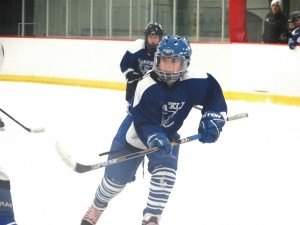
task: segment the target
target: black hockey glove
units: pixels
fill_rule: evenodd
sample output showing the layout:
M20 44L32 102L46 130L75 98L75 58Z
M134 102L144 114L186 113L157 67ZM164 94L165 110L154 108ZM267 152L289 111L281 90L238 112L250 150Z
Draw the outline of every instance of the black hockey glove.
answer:
M142 79L142 76L138 73L134 71L131 71L126 74L127 83L126 88L126 100L128 101L132 100L131 99L134 95L138 81Z
M221 114L214 112L208 111L204 113L200 122L198 131L201 135L201 137L199 140L200 142L205 143L213 143L217 141L220 135L221 130L222 132L222 128L225 124L225 120L224 118Z
M140 80L141 78L142 80L142 77L139 73L134 71L131 71L126 74L126 78L128 82L129 83L136 82Z

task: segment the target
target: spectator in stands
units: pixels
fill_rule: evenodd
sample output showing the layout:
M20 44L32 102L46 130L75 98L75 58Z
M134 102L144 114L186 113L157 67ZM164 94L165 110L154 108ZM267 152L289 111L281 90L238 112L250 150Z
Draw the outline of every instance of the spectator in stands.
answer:
M262 39L264 43L284 43L283 36L287 35L287 19L285 15L283 14L282 9L282 1L280 0L272 0L271 5L271 12L266 15L264 22L264 30L262 35Z

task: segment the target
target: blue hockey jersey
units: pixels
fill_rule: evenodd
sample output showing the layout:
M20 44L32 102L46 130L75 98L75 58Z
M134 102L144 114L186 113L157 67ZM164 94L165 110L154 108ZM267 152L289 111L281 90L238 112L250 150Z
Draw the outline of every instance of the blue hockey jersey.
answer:
M150 71L138 84L132 104L129 111L133 118L133 122L126 133L126 141L132 146L142 149L147 148L146 144L148 136L154 132L164 132L170 137L180 129L194 105L201 105L203 108L202 112L211 111L222 113L225 117L227 113L227 107L222 90L219 84L213 76L207 73L201 74L197 74L187 71L180 79L170 87L164 82L160 81L157 75L154 71Z

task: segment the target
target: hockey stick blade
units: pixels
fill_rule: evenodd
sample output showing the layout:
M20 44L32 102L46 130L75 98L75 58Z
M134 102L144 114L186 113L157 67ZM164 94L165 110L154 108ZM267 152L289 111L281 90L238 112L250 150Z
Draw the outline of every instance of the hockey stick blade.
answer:
M61 149L63 149L60 143L58 142L56 142L56 148L57 152L62 160L70 167L74 170L75 170L76 164L72 159L66 152Z
M37 133L44 132L45 130L45 129L41 127L42 128L36 128L32 129L27 127L21 123L5 111L4 110L0 108L0 111L16 123L27 131L31 133Z
M89 172L90 171L105 167L113 164L122 162L139 157L143 156L147 154L152 153L160 149L158 147L146 149L126 155L95 164L87 165L82 164L74 161L64 150L60 143L56 141L56 149L60 157L66 165L76 172L81 173ZM180 139L179 141L170 143L174 146L197 140L201 138L201 134L196 134L191 136Z
M37 128L29 129L29 132L34 133L40 133L45 131L45 128L41 127Z

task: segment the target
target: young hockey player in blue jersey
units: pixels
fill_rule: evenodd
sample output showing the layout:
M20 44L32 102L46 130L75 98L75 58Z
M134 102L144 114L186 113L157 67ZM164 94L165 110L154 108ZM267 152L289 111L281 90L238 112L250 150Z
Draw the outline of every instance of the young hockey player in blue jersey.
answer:
M288 45L291 50L295 49L295 47L296 47L299 42L300 44L300 15L298 15L295 19L295 24L297 28L295 29L291 32L291 36L288 41Z
M8 177L0 167L0 225L17 225L14 218L14 214L12 201L10 189L10 181Z
M128 50L127 50L122 59L120 65L121 70L127 80L126 91L126 99L128 103L133 96L136 88L137 82L145 75L148 70L152 69L154 59L154 55L156 48L158 44L162 38L163 34L163 30L161 24L157 23L150 22L146 27L144 32L145 38L136 40Z
M10 189L10 181L8 177L4 172L0 166L0 225L17 225L14 218L14 214L12 201ZM0 70L2 65L4 57L4 50L2 45L0 42ZM2 130L4 126L3 122L0 117L0 130Z
M198 131L201 135L200 142L205 143L212 143L217 141L219 137L226 120L227 107L221 87L214 77L208 73L194 73L187 71L190 61L192 52L190 44L186 38L174 35L168 35L162 39L157 48L155 55L153 70L150 71L138 82L134 97L129 109L129 113L122 123L112 143L109 159L120 157L127 154L147 148L160 147L158 151L148 154L148 170L151 175L150 187L147 204L143 211L142 225L158 225L162 214L167 203L176 179L179 145L173 146L169 143L179 139L178 131L194 105L202 105L202 116L199 120L199 126ZM97 189L93 202L81 221L81 225L95 225L111 200L124 189L127 183L134 181L136 172L144 157L140 157L105 167L105 172L101 182Z

